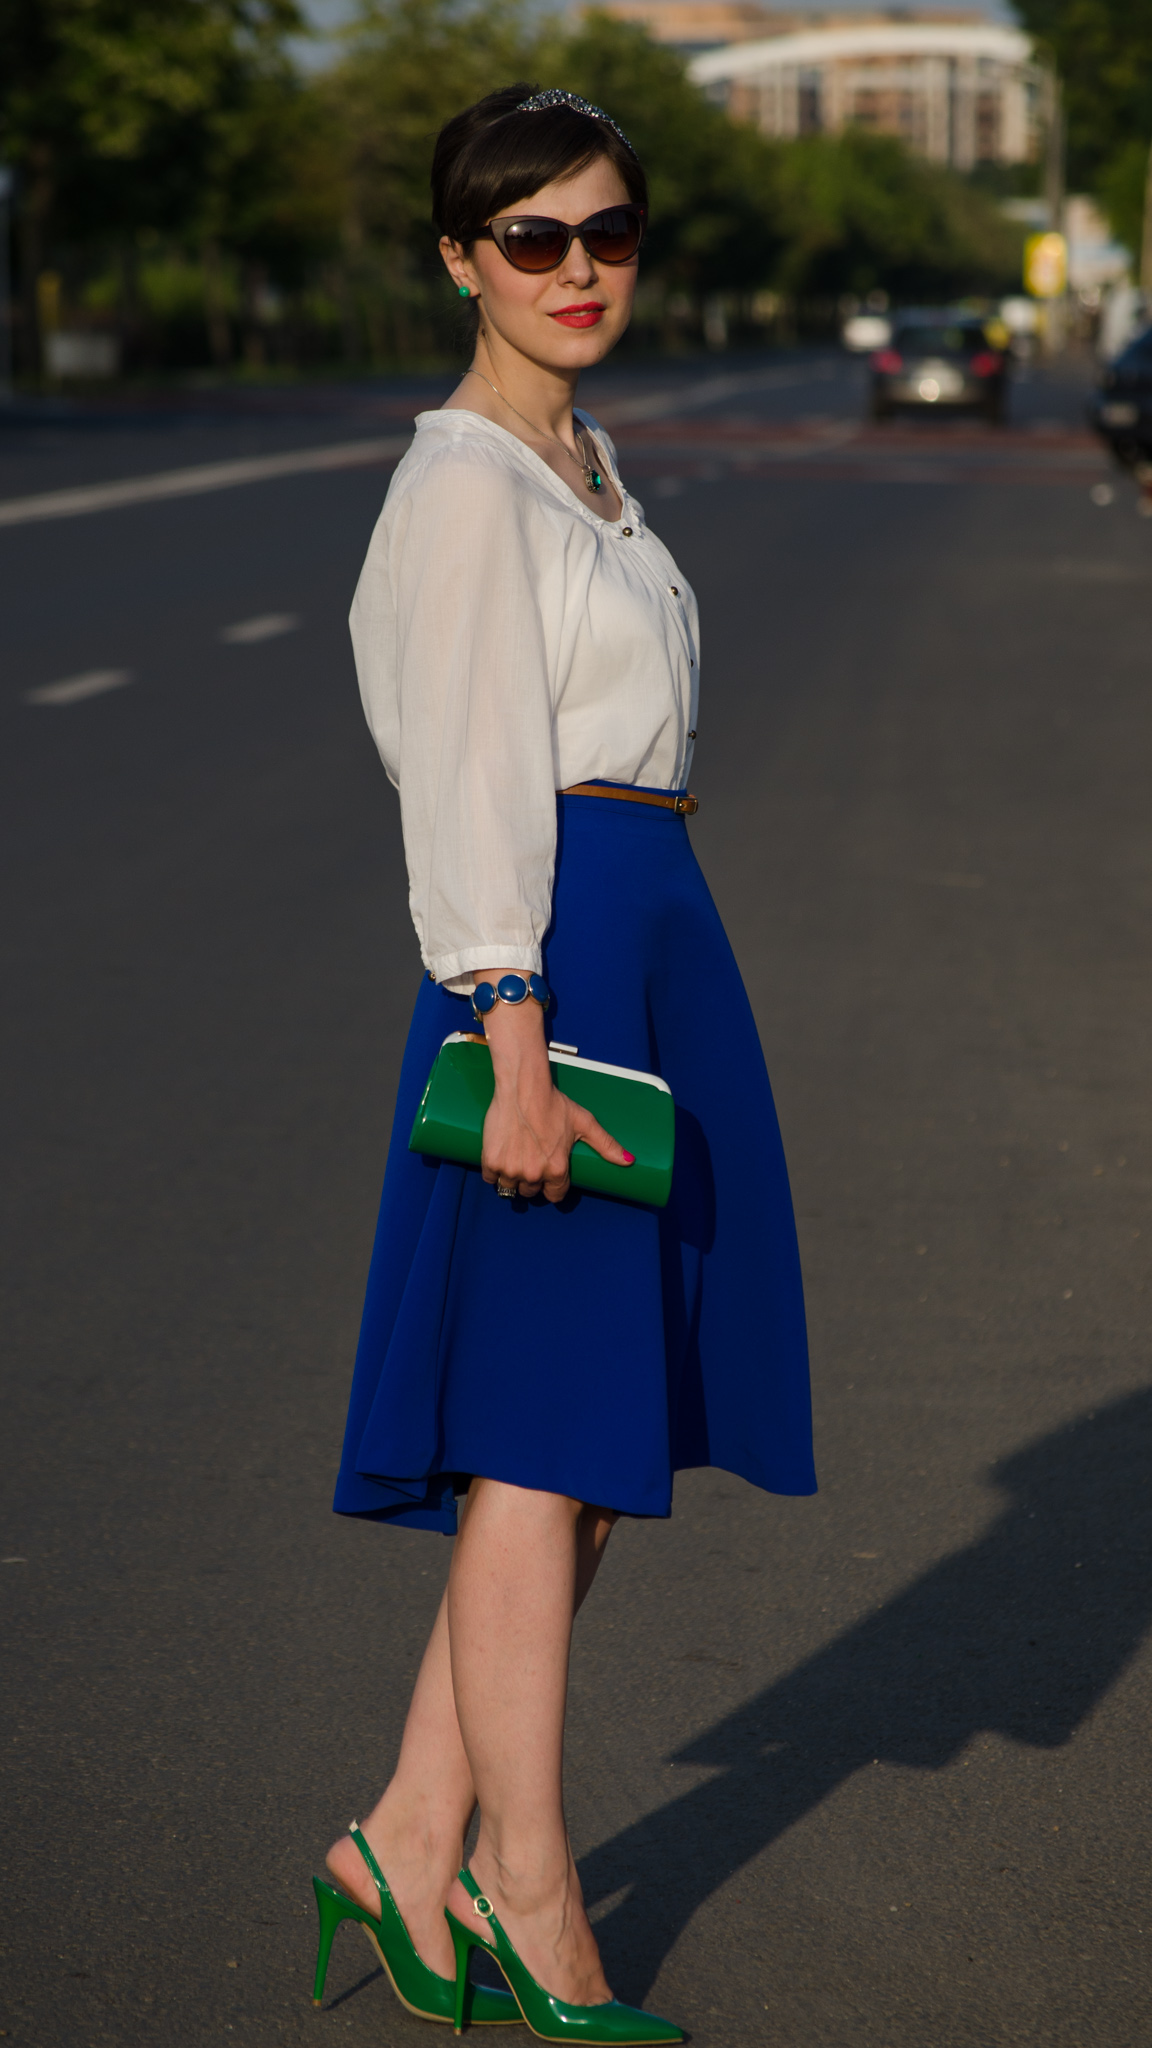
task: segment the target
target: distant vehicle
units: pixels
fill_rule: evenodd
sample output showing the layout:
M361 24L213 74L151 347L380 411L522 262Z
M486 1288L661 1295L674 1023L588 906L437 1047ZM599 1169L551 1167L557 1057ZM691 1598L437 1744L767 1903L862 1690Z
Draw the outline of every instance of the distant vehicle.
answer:
M1004 416L1007 375L1007 352L990 339L986 322L976 315L936 311L895 315L890 343L872 356L871 415L878 420L890 417L898 408L977 409L989 420L999 422Z
M1001 299L998 319L1007 336L1006 345L1015 358L1025 362L1032 356L1036 347L1041 325L1039 308L1036 300L1017 293Z
M1127 346L1119 356L1104 369L1099 387L1089 406L1089 420L1119 461L1129 468L1152 457L1152 330L1151 326Z
M875 313L856 313L844 322L841 332L842 345L851 352L868 353L884 347L889 343L892 333L892 322L887 316Z

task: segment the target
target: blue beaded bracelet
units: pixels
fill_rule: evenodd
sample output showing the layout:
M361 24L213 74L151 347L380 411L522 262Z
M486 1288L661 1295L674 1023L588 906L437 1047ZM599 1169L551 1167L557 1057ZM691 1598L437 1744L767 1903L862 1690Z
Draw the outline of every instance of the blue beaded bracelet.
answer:
M506 974L494 987L490 982L482 981L477 983L471 998L474 1017L478 1024L495 1008L498 1000L514 1007L530 997L546 1010L552 1000L548 986L538 974L532 974L526 978L518 974Z

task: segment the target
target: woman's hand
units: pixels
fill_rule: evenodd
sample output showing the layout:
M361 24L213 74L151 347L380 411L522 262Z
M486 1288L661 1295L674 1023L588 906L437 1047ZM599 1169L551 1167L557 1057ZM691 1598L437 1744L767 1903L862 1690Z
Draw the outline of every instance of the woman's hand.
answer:
M554 1204L564 1199L570 1183L569 1160L573 1145L580 1138L613 1164L630 1165L633 1158L599 1124L593 1116L554 1087L545 1039L543 1011L531 998L518 1005L497 1004L484 1021L493 1063L495 1091L484 1125L481 1173L488 1184L514 1187L520 1195L530 1198L542 1192ZM504 970L479 973L476 979L496 982Z

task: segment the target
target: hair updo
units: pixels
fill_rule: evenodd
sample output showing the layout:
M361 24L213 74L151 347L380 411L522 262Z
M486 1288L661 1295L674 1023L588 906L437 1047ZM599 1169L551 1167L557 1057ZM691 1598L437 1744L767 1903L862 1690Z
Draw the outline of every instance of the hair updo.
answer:
M467 248L484 225L508 206L528 198L548 184L574 176L600 158L608 160L618 172L631 202L648 206L647 182L640 161L610 121L559 103L521 114L520 107L538 94L538 87L520 82L493 92L446 123L436 141L431 178L434 221L440 233Z

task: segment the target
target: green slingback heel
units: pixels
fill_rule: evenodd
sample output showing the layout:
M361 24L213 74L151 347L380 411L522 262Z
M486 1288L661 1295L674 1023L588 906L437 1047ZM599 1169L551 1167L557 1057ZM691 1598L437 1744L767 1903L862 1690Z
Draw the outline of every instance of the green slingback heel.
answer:
M317 2007L321 2002L333 1939L339 1923L349 1919L362 1927L400 2002L417 2017L455 2025L457 2013L463 2008L471 2025L521 2024L521 2012L509 1991L464 1983L439 1976L419 1957L381 1869L355 1820L348 1830L367 1866L380 1897L379 1918L322 1879L312 1878L321 1923L313 1997Z
M485 1897L467 1869L460 1870L460 1881L472 1899L474 1912L494 1937L489 1942L479 1930L464 1926L447 1907L445 1911L453 1940L457 1964L454 2028L459 2035L467 2023L469 1952L478 1947L493 1956L510 1986L522 2016L537 2037L548 2042L579 2041L586 2048L626 2048L626 2044L683 2043L684 2033L671 2023L614 1999L592 2006L568 2004L548 1992L530 1975L496 1917L490 1901Z

